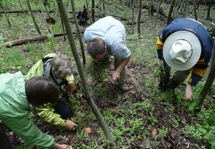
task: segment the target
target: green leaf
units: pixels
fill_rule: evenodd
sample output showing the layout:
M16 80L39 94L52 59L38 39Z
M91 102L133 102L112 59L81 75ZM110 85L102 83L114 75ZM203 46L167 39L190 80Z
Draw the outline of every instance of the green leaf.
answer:
M197 129L202 133L205 134L207 133L207 130L201 127Z

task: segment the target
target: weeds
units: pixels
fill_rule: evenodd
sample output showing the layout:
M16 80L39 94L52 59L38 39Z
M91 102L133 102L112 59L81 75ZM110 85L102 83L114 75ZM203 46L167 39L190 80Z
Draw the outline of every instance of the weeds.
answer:
M106 105L100 109L105 119L108 123L118 148L122 149L133 148L157 148L165 141L171 127L184 135L200 148L206 148L208 142L211 148L215 148L215 121L214 100L210 97L215 94L214 83L201 112L197 114L193 112L196 99L204 84L204 78L194 89L193 95L194 99L190 103L183 100L184 92L184 87L180 87L175 99L171 90L164 93L157 91L158 77L160 71L159 66L159 62L155 48L156 36L152 35L153 25L154 22L147 23L147 13L141 19L146 22L142 28L143 35L138 39L140 43L137 43L137 34L128 34L127 44L132 54L129 68L134 75L137 82L142 84L136 89L141 91L145 88L149 98L136 99L132 96L129 96L132 92L122 94L114 90L109 91L110 73L106 68L111 69L112 61L107 60L103 67L96 72L102 72L95 87L93 86L92 94L98 96ZM72 58L71 50L68 43L62 37L54 38L51 34L62 32L61 23L59 19L59 15L56 11L51 15L58 21L53 25L48 25L45 21L46 14L40 13L35 14L39 25L43 33L48 35L48 27L51 33L45 41L30 43L23 45L9 48L1 47L0 52L0 73L11 71L20 71L26 74L31 66L45 55L52 52L59 51L68 55ZM71 97L72 107L74 111L73 121L78 124L77 132L73 132L74 136L72 143L75 148L84 148L88 149L107 148L109 143L99 127L95 117L86 103L80 94L78 99L75 97ZM0 44L6 41L11 41L17 39L27 38L37 36L31 17L27 15L10 14L10 19L14 21L10 29L4 15L0 16L0 22L2 26L0 29ZM178 115L183 107L188 112L187 117L192 119L191 123L182 123ZM14 1L2 0L5 9L20 9L20 6ZM90 76L96 73L91 70L92 59L88 55L87 66L90 69L85 71ZM40 9L44 11L43 3L36 1L32 1L32 5L33 9ZM58 10L57 9L56 1L50 0L50 10ZM158 128L158 135L155 137L151 137L151 128ZM77 12L83 8L84 1L79 1L76 5ZM88 126L93 128L92 134L85 133L83 128ZM125 11L114 14L122 13L128 18L130 17L129 10L126 6ZM110 106L111 100L117 101L114 106ZM138 66L137 70L133 70L133 65ZM126 30L129 31L130 26L126 25ZM26 8L27 5L23 2L23 8ZM69 4L69 0L65 0L65 4ZM165 26L161 24L157 28L161 28ZM32 148L34 147L16 147L19 148ZM161 116L166 123L164 126ZM139 92L132 91L135 94L139 94ZM207 141L202 143L203 138ZM111 6L106 6L111 9ZM125 24L128 23L121 21ZM173 148L176 146L170 146Z

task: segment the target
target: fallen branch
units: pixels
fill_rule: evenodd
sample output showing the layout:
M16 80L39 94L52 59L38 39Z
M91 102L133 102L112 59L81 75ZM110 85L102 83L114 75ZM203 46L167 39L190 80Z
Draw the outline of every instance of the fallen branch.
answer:
M40 41L46 40L49 36L47 35L43 35L35 37L34 37L23 39L16 40L12 41L10 41L0 44L0 47L10 47L20 45L25 44L29 42ZM57 33L52 36L55 37L63 36L63 33Z
M5 12L6 13L27 13L30 11L28 10L5 10ZM32 12L41 12L39 13L44 12L46 11L41 10L32 10ZM54 11L55 10L50 10L49 13L53 13ZM3 11L0 11L0 15L2 13L4 13Z

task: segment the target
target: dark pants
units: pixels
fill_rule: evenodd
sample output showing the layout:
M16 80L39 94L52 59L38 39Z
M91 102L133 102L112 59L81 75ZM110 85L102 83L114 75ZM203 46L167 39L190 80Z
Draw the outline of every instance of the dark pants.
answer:
M71 115L71 110L69 108L63 101L59 100L58 101L56 104L57 105L53 105L55 106L53 107L55 111L55 113L59 114L59 116L60 114L62 118L65 119L69 118Z
M3 149L14 149L7 135L5 134L4 130L4 126L0 121L0 148Z
M172 88L173 89L174 89L185 81L189 74L190 74L188 70L182 71L176 71L173 75L172 79L170 81L170 77L171 69L164 61L164 64L162 68L161 69L160 78L160 82L159 87L165 90L168 87Z

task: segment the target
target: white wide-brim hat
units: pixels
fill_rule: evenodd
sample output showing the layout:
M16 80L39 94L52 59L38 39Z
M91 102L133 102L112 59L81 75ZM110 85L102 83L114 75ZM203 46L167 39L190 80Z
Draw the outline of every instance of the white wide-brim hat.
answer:
M172 68L178 70L187 70L191 68L196 64L200 57L201 53L201 45L199 40L197 36L193 33L189 31L177 31L169 36L164 43L163 52L163 56L166 63Z

